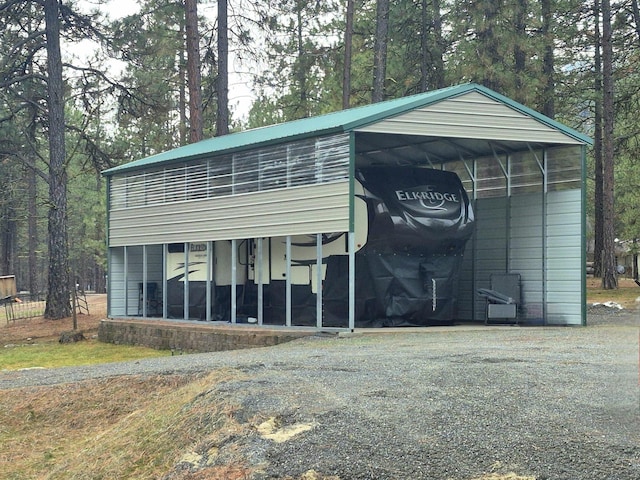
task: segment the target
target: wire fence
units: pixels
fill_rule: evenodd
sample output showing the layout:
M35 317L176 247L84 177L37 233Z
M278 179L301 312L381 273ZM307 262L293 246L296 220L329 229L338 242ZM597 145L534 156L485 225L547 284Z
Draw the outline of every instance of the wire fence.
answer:
M25 319L42 316L45 310L45 294L20 294L14 296L6 297L0 300L0 323L5 322L8 324L16 320Z

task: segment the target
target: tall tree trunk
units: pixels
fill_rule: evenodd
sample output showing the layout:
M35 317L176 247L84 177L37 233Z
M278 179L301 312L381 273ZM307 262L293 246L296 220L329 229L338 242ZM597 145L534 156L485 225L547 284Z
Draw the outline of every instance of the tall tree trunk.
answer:
M516 35L516 40L514 43L514 64L515 86L515 100L524 104L526 103L526 94L524 78L525 74L526 58L526 53L523 47L523 43L526 37L526 22L528 6L526 0L520 0L515 3L514 27Z
M542 113L550 118L554 118L555 114L555 68L554 45L554 38L552 26L553 16L551 5L551 0L541 0L542 18L542 32L544 48L543 55L543 73L544 83L542 97Z
M16 257L17 230L16 213L16 200L12 191L9 191L3 207L0 211L0 275L6 274L8 275L17 274L15 261ZM11 174L7 183L10 187L14 180Z
M603 260L602 289L616 289L617 285L614 244L615 233L614 227L614 105L613 60L612 31L610 0L602 0L602 66L603 88L603 140L602 144L603 152Z
M601 47L600 20L600 0L595 0L594 5L594 65L595 69L594 84L594 91L595 95L594 104L595 114L594 125L594 277L602 277L603 225L603 179L602 124L602 70Z
M28 262L28 288L31 295L40 294L38 259L38 223L37 200L37 186L36 155L29 153L25 161L25 173L27 200L27 232ZM25 132L29 143L33 145L37 144L38 111L33 103L28 107L29 117L29 122L28 127ZM33 74L33 62L29 62L28 69L30 74ZM27 28L31 31L31 23Z
M350 106L351 82L352 47L353 41L354 4L354 0L347 0L345 38L344 36L345 47L343 73L342 104L342 108L347 110Z
M179 91L178 107L179 111L179 131L180 145L187 145L187 133L188 129L187 124L187 114L186 116L187 104L186 98L187 80L185 54L185 48L180 48L179 55L178 75ZM185 38L184 25L184 21L180 25L180 38Z
M445 85L443 52L445 47L442 35L442 17L440 11L440 0L422 0L420 6L421 15L420 28L421 32L420 39L420 91L424 92L428 91L432 88L443 88Z
M185 0L186 47L187 51L187 70L189 90L190 133L189 137L191 143L202 140L203 136L203 120L202 105L201 82L200 59L198 25L197 0Z
M430 29L430 20L428 12L428 0L421 0L421 33L420 37L421 45L421 60L420 64L421 68L420 87L420 92L425 92L429 90L429 76L431 63L430 60L430 53L429 48L428 33Z
M44 317L50 319L58 319L70 316L69 261L67 231L67 174L65 166L66 151L65 146L64 90L60 44L59 0L44 0L47 59L47 73L49 136L49 197L48 230L49 263L48 272L48 290Z
M632 12L634 21L638 44L640 45L640 9L638 5L638 0L632 0Z
M484 58L485 67L484 67L482 84L488 88L498 91L502 91L502 82L497 73L493 71L492 66L501 64L503 60L499 51L500 41L499 34L496 30L499 10L503 4L490 0L480 2L483 21L477 29L477 35L479 42L479 47L483 50L481 54Z
M229 53L228 30L228 23L227 0L218 0L218 28L217 35L218 43L217 47L218 55L218 70L216 79L217 101L216 130L216 135L221 136L229 133L228 76L228 57Z
M389 0L377 0L376 19L376 34L374 44L374 67L373 71L374 75L373 81L372 102L376 103L384 100L384 87L386 76L387 48L388 40L389 8Z
M434 87L439 89L446 86L445 77L444 55L445 45L442 30L442 20L440 0L432 0L433 33L435 38L434 43L434 47L432 55L432 60L435 77Z
M93 284L95 293L106 293L106 279L105 270L103 265L104 257L104 250L98 249L94 254L94 279ZM95 232L96 240L100 240L106 238L105 223L101 222L98 222ZM103 178L101 174L96 172L96 191L101 193L102 189Z
M27 200L27 237L28 259L28 287L29 291L32 295L40 293L38 259L37 253L39 244L38 239L37 186L36 159L34 154L28 154L25 163L25 177ZM35 106L30 107L30 123L28 128L25 133L31 144L36 145L37 113Z
M297 23L296 32L297 54L296 70L295 74L297 78L299 93L299 104L296 108L296 118L309 117L310 113L308 96L307 76L309 72L307 70L307 63L305 57L303 25L303 6L304 0L296 0L296 7Z
M37 179L35 169L35 159L30 155L27 160L28 164L27 168L25 172L27 188L27 231L28 237L27 241L28 253L28 289L31 294L39 293L38 278L37 252L38 248L37 207Z

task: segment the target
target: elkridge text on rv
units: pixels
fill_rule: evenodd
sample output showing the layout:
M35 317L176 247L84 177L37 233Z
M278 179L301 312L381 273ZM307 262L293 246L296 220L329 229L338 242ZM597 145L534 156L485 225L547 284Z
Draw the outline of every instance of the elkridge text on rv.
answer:
M408 191L397 190L395 192L398 200L402 201L419 200L440 201L459 202L457 195L452 193L443 193L431 191L416 191L412 192Z

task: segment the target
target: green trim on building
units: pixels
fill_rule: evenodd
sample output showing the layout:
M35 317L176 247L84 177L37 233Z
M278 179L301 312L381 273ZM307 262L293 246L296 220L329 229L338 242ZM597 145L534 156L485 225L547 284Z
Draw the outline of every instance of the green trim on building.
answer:
M351 131L349 141L350 146L349 163L349 232L355 232L355 136L354 132Z
M586 217L587 206L586 191L586 173L587 169L586 154L586 146L582 145L581 150L582 180L582 205L581 232L582 268L581 300L582 310L582 326L587 326L587 297L586 274L587 250L587 243L586 238L587 234Z

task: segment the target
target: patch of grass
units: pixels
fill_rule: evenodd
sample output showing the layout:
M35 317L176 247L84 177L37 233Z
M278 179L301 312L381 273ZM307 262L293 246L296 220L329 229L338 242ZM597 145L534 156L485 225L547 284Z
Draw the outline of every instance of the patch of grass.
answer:
M107 344L93 340L88 340L70 344L50 343L10 345L0 350L0 370L16 370L26 368L52 368L68 366L88 365L121 361L135 360L146 358L171 355L169 351L157 350L145 347Z
M225 458L224 466L216 463L217 446L246 433L233 417L234 407L207 393L219 383L242 378L243 373L222 368L206 376L162 375L150 377L122 377L49 387L25 388L0 392L0 469L3 479L109 479L118 478L157 479L172 471L188 451L195 452L187 457L188 462L206 462L207 479L246 479L248 470L244 467L242 458Z
M596 303L603 303L611 301L618 303L627 309L632 309L638 306L637 300L640 296L640 288L633 280L625 278L619 278L618 283L618 288L614 290L605 290L601 288L601 279L597 278L587 278L587 301L589 304Z

